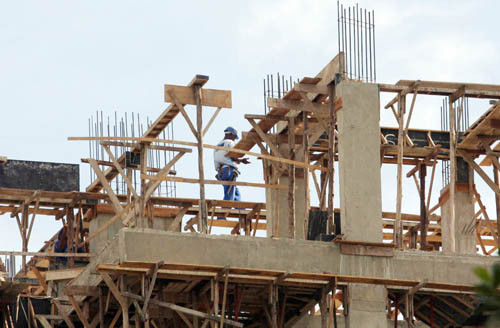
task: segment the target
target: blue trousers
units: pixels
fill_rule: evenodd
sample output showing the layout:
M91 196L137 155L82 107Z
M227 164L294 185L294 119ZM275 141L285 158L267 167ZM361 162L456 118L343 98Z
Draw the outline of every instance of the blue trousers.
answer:
M223 185L224 193L224 200L230 200L239 201L241 200L241 196L239 190L237 186L227 185ZM220 170L220 171L218 175L218 179L222 181L234 181L234 168L230 166L223 166Z

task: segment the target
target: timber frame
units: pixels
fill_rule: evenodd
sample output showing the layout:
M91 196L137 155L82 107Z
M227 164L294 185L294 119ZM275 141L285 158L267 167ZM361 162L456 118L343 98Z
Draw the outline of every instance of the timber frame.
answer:
M267 98L270 110L266 115L244 114L251 127L233 149L204 144L203 138L222 109L232 107L231 91L205 88L209 76L197 75L185 86L166 84L164 94L168 107L141 137L70 137L69 140L97 140L110 159L106 162L87 157L81 161L91 166L97 177L83 192L54 192L0 188L0 214L8 213L17 223L21 235L22 252L0 251L0 255L22 256L22 269L16 276L35 281L21 293L28 305L27 314L34 326L51 327L63 322L68 326L101 327L128 326L161 327L289 327L308 314L320 314L323 327L332 327L338 316L349 315L348 283L361 283L388 286L387 317L395 319L402 313L410 328L416 319L427 323L432 312L439 326L457 325L470 316L478 303L472 286L422 280L386 279L328 273L299 272L227 266L210 266L162 261L117 262L101 258L102 253L91 253L88 246L116 222L128 228L155 229L155 221L168 220L167 231L212 234L222 231L227 234L254 237L261 231L268 231L268 237L298 239L298 219L307 231L309 210L327 211L326 234L336 231L334 216L341 211L334 206L335 164L338 159L337 113L343 110L343 99L337 96L337 86L347 79L343 74L344 54L340 53L314 77L303 77L283 98ZM492 255L499 248L500 200L499 162L500 150L500 85L401 80L395 84L377 84L380 92L394 94L394 98L383 107L394 114L398 126L380 128L380 163L397 165L397 188L394 212L382 212L380 218L384 244L342 240L342 234L333 241L345 255L391 257L394 251L413 249L438 252L442 246L442 223L439 211L445 202L451 201L451 223L455 220L455 193L468 191L478 209L464 231L477 236L476 245L484 256ZM203 152L204 148L227 150L230 157L252 156L262 160L263 183L237 181L231 184L263 189L278 200L280 192L286 192L288 212L286 235L280 235L277 218L282 209L277 203L239 202L208 199L205 194L205 184L223 184L219 181L205 179ZM416 98L424 96L448 97L450 130L430 130L411 128L410 123L416 109ZM58 232L37 252L27 251L34 220L43 214L61 221L67 232L67 253L54 253ZM119 146L141 155L141 163L147 163L148 149L176 152L172 160L160 169L126 167L124 156L116 158L110 150L110 146ZM492 99L491 107L462 135L457 134L455 118L463 115L463 106L457 106L457 100L468 98ZM493 190L496 206L496 218L488 213L471 174L468 183L457 181L457 157L462 160ZM198 184L200 190L190 198L153 197L161 181ZM159 139L161 133L180 114L186 122L196 142ZM420 210L417 214L403 212L403 177L414 179L419 194ZM431 204L436 167L440 161L450 161L451 183L442 190L437 204ZM198 151L198 178L173 176L173 164L191 155L193 147ZM51 303L50 313L36 313L31 302L42 297ZM116 194L109 183L119 175L127 185L127 194ZM111 215L110 219L91 234L89 226L99 215ZM134 188L129 175L131 169L141 170L141 188ZM208 107L216 108L211 119L203 126L202 113ZM88 271L95 272L90 284L75 283ZM196 107L196 122L190 117L188 105ZM297 219L297 206L305 208L305 217ZM318 204L311 205L311 189L317 194ZM307 188L297 189L297 179L304 179ZM484 166L493 167L493 178L485 172ZM7 317L4 327L13 327L12 318ZM56 258L68 258L61 269ZM2 306L1 311L7 313L12 309ZM257 145L260 153L251 151Z

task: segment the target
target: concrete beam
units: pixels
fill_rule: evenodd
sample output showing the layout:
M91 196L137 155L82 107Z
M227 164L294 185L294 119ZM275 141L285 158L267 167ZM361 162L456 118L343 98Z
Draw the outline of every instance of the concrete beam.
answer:
M170 263L241 267L265 270L277 270L314 273L325 273L386 279L395 279L420 281L426 278L429 283L442 283L462 285L475 285L478 281L473 272L474 268L480 266L484 267L489 266L497 260L493 257L486 257L478 255L446 255L438 252L406 251L394 251L394 257L384 257L349 255L342 254L337 244L313 241L237 236L218 236L157 231L148 229L140 230L125 228L119 231L118 238L119 251L116 255L121 263L125 261L157 262L162 261Z

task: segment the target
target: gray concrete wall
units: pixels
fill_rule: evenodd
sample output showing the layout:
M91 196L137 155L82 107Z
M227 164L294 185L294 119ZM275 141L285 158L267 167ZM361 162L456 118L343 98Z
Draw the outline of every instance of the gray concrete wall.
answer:
M342 231L345 240L351 240L377 242L382 242L381 207L380 147L380 130L379 123L380 117L379 90L376 84L342 81L337 87L336 92L337 96L342 98L343 106L337 113L339 170L341 220Z
M104 247L108 241L113 239L116 235L120 229L124 227L121 220L117 220L112 224L104 231L97 235L94 239L90 240L89 245L89 251L92 253L99 253ZM107 222L115 215L109 214L98 214L95 218L90 221L89 228L89 236L93 235L97 231ZM153 228L156 229L166 231L173 220L172 218L153 218ZM176 231L180 231L180 228Z
M452 244L455 243L455 252L462 254L477 254L476 243L476 238L475 231L469 232L467 233L463 231L465 226L470 224L474 215L474 205L471 200L469 192L455 192L455 220L454 229L451 229L450 224L450 211L451 205L449 200L444 203L441 208L442 246L443 252L448 253L453 250ZM454 235L452 237L452 231L454 231Z
M296 328L321 328L321 315L309 315L304 317L292 327ZM337 324L338 328L347 328L345 322L344 316L340 315L337 315ZM394 320L390 320L386 319L384 323L384 328L395 328ZM406 321L398 321L397 326L399 328L408 328ZM424 328L429 327L421 322L416 322L414 326L417 328ZM372 321L368 321L365 326L358 326L361 327L365 327L370 328L374 327L369 323Z
M472 270L478 266L488 266L496 262L495 258L476 255L464 255L460 254L444 255L440 252L404 251L395 251L393 257L382 257L347 255L341 254L337 244L313 241L236 236L217 236L168 232L153 230L137 230L125 228L119 232L121 256L119 262L130 261L164 262L239 267L286 271L320 273L328 272L335 274L396 279L421 280L426 279L430 282L440 282L454 284L474 284L478 281Z

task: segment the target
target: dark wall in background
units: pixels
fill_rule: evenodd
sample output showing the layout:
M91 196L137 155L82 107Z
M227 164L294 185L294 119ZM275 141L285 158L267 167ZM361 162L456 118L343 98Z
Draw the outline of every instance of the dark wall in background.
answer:
M23 189L64 192L73 191L79 191L79 164L73 164L58 163L42 162L14 160L9 159L6 163L0 164L0 187L8 188Z

